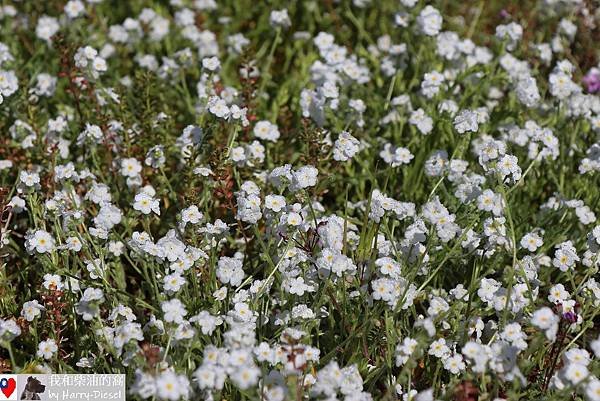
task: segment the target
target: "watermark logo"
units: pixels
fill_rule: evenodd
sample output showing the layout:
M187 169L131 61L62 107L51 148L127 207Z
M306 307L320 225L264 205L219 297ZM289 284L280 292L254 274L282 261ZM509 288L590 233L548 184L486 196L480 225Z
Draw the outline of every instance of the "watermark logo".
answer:
M28 376L23 389L20 393L20 400L42 400L43 395L46 391L46 384L43 384L41 380L38 377Z
M94 401L99 400L126 401L125 375L119 374L22 374L12 375L0 375L0 401L26 400L57 401Z
M17 393L17 375L0 375L0 400L18 400Z

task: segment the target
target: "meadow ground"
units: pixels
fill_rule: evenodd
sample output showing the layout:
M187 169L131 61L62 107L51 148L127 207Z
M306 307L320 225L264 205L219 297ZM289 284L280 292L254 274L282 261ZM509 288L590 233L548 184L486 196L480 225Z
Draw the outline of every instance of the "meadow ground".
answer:
M0 372L126 373L129 398L139 400L462 400L600 400L600 260L600 66L600 4L595 0L479 1L355 0L323 1L167 0L26 0L1 2L0 21Z

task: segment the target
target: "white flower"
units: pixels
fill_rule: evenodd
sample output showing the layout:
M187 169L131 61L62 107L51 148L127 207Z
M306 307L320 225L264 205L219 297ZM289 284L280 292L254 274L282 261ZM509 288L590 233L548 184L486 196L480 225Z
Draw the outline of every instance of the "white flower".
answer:
M594 355L597 357L595 358L600 358L600 336L594 340L590 342L590 347L594 353Z
M379 154L382 159L392 167L397 167L404 164L409 164L414 157L414 156L407 148L401 147L394 147L389 143L385 143L383 150Z
M427 115L423 109L419 108L411 113L409 120L409 123L416 126L419 131L424 135L428 134L432 131L433 127L433 119Z
M286 205L286 201L284 197L279 195L267 195L265 198L265 208L277 213L281 211Z
M521 247L526 249L530 251L530 252L534 252L540 247L543 245L543 241L541 237L536 233L532 232L533 233L528 233L522 237L521 241L520 242Z
M280 135L277 125L273 124L268 121L264 120L256 123L256 124L253 130L254 135L258 138L264 140L275 142L279 139Z
M144 214L149 214L153 212L158 215L160 215L160 210L159 201L145 193L141 192L141 193L136 194L133 206L134 209Z
M507 50L514 50L518 42L521 38L523 34L523 30L522 26L514 22L504 25L498 25L496 28L496 37L502 40L507 40Z
M230 110L226 102L222 99L218 97L214 96L209 99L208 106L209 112L220 118L227 119L230 114Z
M121 160L121 174L126 177L136 177L140 173L142 169L142 165L137 159L133 158L126 158Z
M30 253L34 251L42 254L45 253L49 253L55 250L55 241L51 234L43 230L37 230L33 235L29 236L26 241L26 248Z
M95 260L91 260L85 261L86 269L88 270L91 279L96 279L104 276L104 273L106 269L106 266L101 259L93 259Z
M222 301L226 298L228 290L227 287L223 286L217 290L212 294L214 298L218 301Z
M38 346L37 356L44 359L48 360L52 358L54 354L58 351L58 347L54 339L47 339L49 340L41 341Z
M410 337L405 337L403 342L398 344L395 349L396 359L396 366L401 366L405 364L409 359L411 355L415 352L418 342Z
M292 226L297 226L301 224L303 220L301 215L300 214L295 212L292 212L288 214L286 220L287 224L291 225Z
M159 375L156 380L156 389L158 397L163 400L167 400L176 401L182 398L187 399L190 385L188 379L183 375L178 375L168 369Z
M436 356L438 358L446 358L450 356L451 352L450 348L446 345L446 342L444 338L439 339L432 342L429 348L428 353L430 355Z
M7 97L12 95L17 91L19 86L17 77L14 71L10 71L0 70L0 94Z
M202 59L202 67L206 69L213 72L218 70L220 67L220 62L218 58L213 56L213 57L206 58Z
M564 375L566 379L570 381L573 385L577 385L582 381L588 376L589 372L586 366L582 364L576 363L569 363L564 370Z
M105 59L101 57L95 57L92 61L91 65L94 72L98 72L99 73L107 71L108 67Z
M564 272L574 267L576 263L580 261L575 249L571 241L566 241L556 246L555 256L552 262L554 266L559 268L560 270Z
M40 304L37 300L32 300L34 301L24 302L21 312L21 316L25 317L27 321L31 322L37 317L41 315L41 311L45 310L44 306Z
M588 381L588 382L585 388L585 393L589 401L600 401L600 382L597 378L593 378Z
M21 330L19 326L15 320L10 319L8 320L0 319L0 341L6 341L10 342L21 334Z
M563 72L551 73L549 78L550 88L551 94L559 99L564 99L568 97L575 91L577 87L575 83L571 79L571 77Z
M39 184L40 183L40 179L39 174L34 172L30 173L29 173L25 171L21 171L19 176L20 180L25 186L29 187L33 187Z
M48 15L42 15L38 20L36 28L36 36L41 39L47 41L48 43L51 42L51 38L57 33L60 27L56 18L47 16Z
M269 20L271 25L275 27L281 27L286 28L290 26L291 26L291 22L290 18L286 9L281 9L283 10L274 10L271 12Z
M466 368L462 355L458 354L456 354L452 356L447 358L443 361L444 367L446 370L450 371L450 373L454 374L458 374Z
M558 284L552 287L551 287L549 291L548 300L556 304L562 303L569 298L570 295L568 291L566 291L563 284Z
M193 205L181 211L181 219L184 224L190 223L193 224L198 224L203 217L203 213L201 213L196 205Z
M164 320L167 322L173 322L178 324L182 323L184 318L187 314L187 310L183 304L179 299L175 298L161 303L161 308L164 314Z
M482 194L478 196L478 208L485 211L492 212L496 216L501 216L503 212L503 208L504 204L503 200L501 196L488 189L486 189Z
M83 3L81 1L77 0L70 0L65 4L64 9L66 15L70 18L76 18L82 15L85 11L85 7Z
M234 287L236 287L240 285L244 277L244 273L242 267L242 261L238 259L227 257L221 257L218 262L217 265L216 275L220 282L224 284L229 284Z
M564 359L570 363L575 363L587 366L591 363L589 351L579 348L571 348L564 353Z
M501 156L496 165L495 171L500 174L504 181L507 176L511 176L512 182L517 182L521 177L521 169L518 164L518 160L516 156L507 154L502 156Z
M434 97L439 91L441 87L445 80L445 77L440 73L436 71L432 71L424 74L423 82L421 82L421 90L424 96L430 99Z
M180 289L186 282L185 278L184 278L178 273L172 273L174 274L166 275L164 278L164 289L167 291L172 292L176 292L180 290Z
M546 307L542 307L534 312L532 316L531 323L535 326L545 331L546 337L551 340L554 340L556 333L558 329L558 323L559 319L553 312L550 308Z
M435 8L430 5L423 8L417 18L417 23L423 33L429 36L436 36L441 29L443 20L441 15L439 11Z
M528 76L520 79L517 84L516 90L517 96L520 102L527 107L533 107L537 105L541 98L537 85L535 78Z
M118 241L110 241L108 244L108 251L114 255L116 257L118 257L122 255L124 250L125 250L125 244L122 243L124 242Z
M470 110L462 110L454 119L453 123L455 128L458 133L473 132L477 132L478 128L478 117L477 113Z
M343 131L335 142L334 144L333 155L334 160L339 161L346 161L350 159L359 151L360 141L354 137L347 132Z
M55 274L51 274L47 273L48 274L45 274L43 278L44 278L43 287L47 289L52 289L61 290L64 286L64 285L60 276Z
M297 190L309 187L316 185L317 181L318 170L314 167L309 165L310 166L304 166L297 170L292 173L292 178L290 188L292 190Z
M252 365L243 366L235 370L231 376L231 379L235 385L244 390L256 385L260 376L260 371L257 367L252 364Z
M223 323L223 319L220 317L211 315L208 311L201 311L199 314L189 319L190 322L198 324L201 328L202 333L206 335L211 335L217 327Z

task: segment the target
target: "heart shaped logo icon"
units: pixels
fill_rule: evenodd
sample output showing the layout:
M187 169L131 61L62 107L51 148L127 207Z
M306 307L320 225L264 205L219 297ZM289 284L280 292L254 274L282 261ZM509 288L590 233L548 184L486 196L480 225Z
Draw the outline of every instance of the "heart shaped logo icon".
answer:
M6 398L8 398L12 395L16 388L16 382L14 378L0 378L0 389Z

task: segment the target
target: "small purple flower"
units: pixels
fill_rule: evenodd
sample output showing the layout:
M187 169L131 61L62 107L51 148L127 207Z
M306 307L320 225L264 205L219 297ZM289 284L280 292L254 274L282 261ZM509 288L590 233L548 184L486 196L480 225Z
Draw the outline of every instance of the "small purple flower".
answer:
M576 323L578 319L578 317L576 313L571 311L563 314L563 318L569 322L572 323Z
M586 86L588 93L595 93L600 92L600 69L596 68L591 68L588 72L584 77L582 81Z

